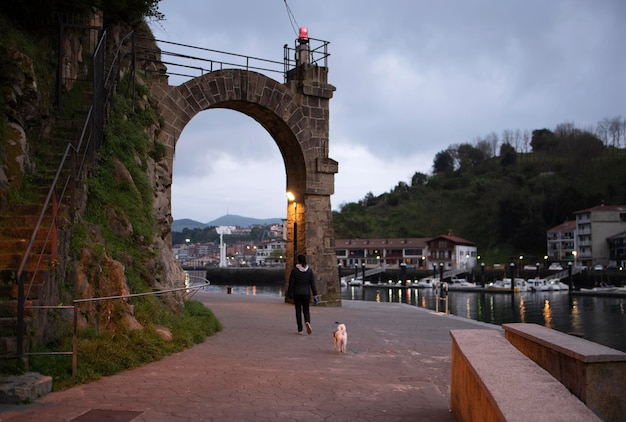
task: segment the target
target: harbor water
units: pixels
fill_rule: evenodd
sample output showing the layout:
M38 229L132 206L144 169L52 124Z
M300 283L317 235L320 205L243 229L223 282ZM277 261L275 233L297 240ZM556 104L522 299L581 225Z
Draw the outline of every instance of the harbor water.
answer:
M573 333L600 344L626 352L626 297L591 296L570 294L566 291L523 292L519 293L450 291L447 297L447 309L448 313L461 317L498 325L515 322L534 323L568 333ZM435 289L399 288L382 284L368 287L350 286L342 288L342 300L354 300L403 303L441 312L446 312L446 300L437 296ZM284 296L284 286L235 286L209 285L206 290L226 293L228 288L232 294L262 295L261 294Z

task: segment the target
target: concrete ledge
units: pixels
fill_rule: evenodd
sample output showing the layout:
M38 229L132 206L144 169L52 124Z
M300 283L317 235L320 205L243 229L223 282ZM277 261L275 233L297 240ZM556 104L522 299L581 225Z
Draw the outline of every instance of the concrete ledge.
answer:
M486 421L549 421L588 422L600 420L595 414L573 395L557 380L511 345L500 333L494 330L451 330L452 344L451 382L450 403L452 413L458 422Z
M503 325L505 336L511 344L551 374L606 422L623 421L626 413L626 402L623 397L626 387L626 353L574 336L535 324L514 323Z
M21 375L2 377L0 380L0 403L9 404L19 404L28 403L51 392L52 388L52 377L31 372Z

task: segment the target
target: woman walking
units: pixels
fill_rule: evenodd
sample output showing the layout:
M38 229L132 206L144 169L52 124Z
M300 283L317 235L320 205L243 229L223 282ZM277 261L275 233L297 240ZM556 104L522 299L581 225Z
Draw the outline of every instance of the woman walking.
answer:
M312 270L307 264L306 256L301 254L297 256L297 264L291 271L287 293L287 298L292 298L295 306L296 318L298 334L302 335L303 331L302 316L304 316L305 327L309 336L312 332L309 307L312 292L314 299L317 299L317 292L314 274Z

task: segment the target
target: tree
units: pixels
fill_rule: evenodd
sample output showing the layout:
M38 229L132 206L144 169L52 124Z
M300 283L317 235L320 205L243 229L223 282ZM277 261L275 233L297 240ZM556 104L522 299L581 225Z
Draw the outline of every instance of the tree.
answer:
M477 137L474 141L475 146L478 150L482 152L482 153L485 158L486 159L490 158L494 156L491 146L487 140Z
M433 172L436 174L452 174L454 171L454 158L448 149L437 153L434 159L433 168Z
M411 181L411 186L415 187L418 186L425 186L428 182L428 177L425 173L417 172L412 176Z
M505 143L501 145L500 154L500 161L502 166L506 167L515 164L517 157L517 153L511 144Z
M549 153L554 151L556 147L557 143L556 138L553 132L548 129L543 129L533 130L531 140L531 147L534 152L545 152Z
M26 1L21 0L3 0L0 4L0 10L16 21L22 23L32 22L33 17L52 17L56 14L65 15L86 15L91 13L95 10L101 10L106 24L121 22L136 24L147 18L158 20L164 20L164 15L159 12L158 5L161 0L35 0Z
M377 201L376 198L370 190L361 201L359 201L361 205L366 206L375 206Z
M497 156L497 149L499 142L498 136L496 132L491 132L485 137L485 141L490 145L490 148L492 152L491 155L493 157Z
M462 144L457 147L457 154L459 165L461 171L467 171L472 169L484 161L486 158L483 152L479 149L471 145L466 143L467 144Z
M619 148L621 144L621 141L624 135L623 130L622 118L619 115L608 120L608 135L611 146L615 148Z

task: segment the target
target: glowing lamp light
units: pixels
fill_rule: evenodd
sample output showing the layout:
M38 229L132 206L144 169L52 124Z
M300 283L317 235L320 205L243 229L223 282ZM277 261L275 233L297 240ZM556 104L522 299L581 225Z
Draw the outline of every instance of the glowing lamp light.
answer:
M299 35L298 37L299 41L305 43L309 41L308 30L308 28L304 27L300 27L299 30Z

